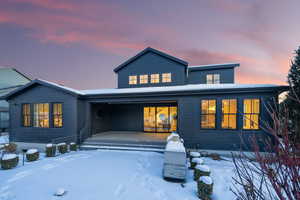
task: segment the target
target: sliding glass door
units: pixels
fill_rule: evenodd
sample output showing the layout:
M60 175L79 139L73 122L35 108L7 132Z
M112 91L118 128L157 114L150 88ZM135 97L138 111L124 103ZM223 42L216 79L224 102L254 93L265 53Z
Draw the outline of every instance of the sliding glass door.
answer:
M157 106L155 107L144 107L144 131L147 132L169 132L176 131L177 129L177 107L173 106Z

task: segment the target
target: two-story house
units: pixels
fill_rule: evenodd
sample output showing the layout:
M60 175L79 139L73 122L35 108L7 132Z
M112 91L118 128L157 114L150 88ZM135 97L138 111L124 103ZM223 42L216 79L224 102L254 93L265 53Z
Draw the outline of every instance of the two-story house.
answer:
M114 69L117 75L118 87L113 89L85 90L76 90L43 80L33 80L28 84L5 96L10 105L10 113L14 120L10 121L10 140L14 142L37 144L69 139L81 143L96 135L98 136L110 134L111 138L118 138L119 134L123 132L140 135L161 135L175 131L181 135L187 147L195 147L204 149L227 150L236 150L247 146L251 137L255 135L259 138L263 138L269 134L264 128L264 124L270 121L269 111L270 106L274 106L278 100L278 94L288 87L270 84L235 84L235 68L240 67L238 63L197 66L189 66L187 62L152 48L147 48ZM144 144L142 137L134 142Z

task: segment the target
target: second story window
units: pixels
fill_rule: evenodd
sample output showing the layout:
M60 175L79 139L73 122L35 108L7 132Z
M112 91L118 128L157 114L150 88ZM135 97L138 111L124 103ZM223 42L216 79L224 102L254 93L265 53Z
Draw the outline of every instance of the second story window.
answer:
M159 74L151 74L151 83L159 83L160 81Z
M167 82L171 82L172 81L171 77L171 73L163 73L162 76L162 82L167 83Z
M207 74L206 76L206 80L207 84L219 84L220 82L220 74Z
M148 82L148 75L140 75L140 84L147 84Z
M137 83L137 76L135 75L131 75L133 76L129 76L129 85L136 85Z

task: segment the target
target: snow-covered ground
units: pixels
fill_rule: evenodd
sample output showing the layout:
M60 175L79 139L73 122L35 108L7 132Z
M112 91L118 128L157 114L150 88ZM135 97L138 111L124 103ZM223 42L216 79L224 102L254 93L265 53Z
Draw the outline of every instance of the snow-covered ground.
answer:
M9 139L8 135L3 135L5 136L0 136L0 144L4 143L8 143Z
M67 200L96 200L100 199L133 200L137 199L152 200L194 200L198 199L196 193L196 182L193 181L193 175L190 169L187 181L183 186L179 183L168 182L162 179L163 154L151 152L140 152L101 150L96 151L81 151L69 153L52 158L46 158L42 154L40 160L22 165L21 159L18 167L11 170L0 170L0 200L31 200L35 199L52 200L60 199ZM227 200L235 199L229 189L232 175L233 175L233 166L232 162L226 161L214 161L209 158L205 158L205 162L211 169L214 182L214 192L213 199L218 200ZM61 197L57 197L53 194L60 188L67 190L66 196Z

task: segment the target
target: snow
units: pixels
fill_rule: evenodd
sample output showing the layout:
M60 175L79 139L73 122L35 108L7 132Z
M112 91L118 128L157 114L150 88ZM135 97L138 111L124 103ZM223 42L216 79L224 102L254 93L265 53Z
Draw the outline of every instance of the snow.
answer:
M190 152L190 156L193 157L200 157L200 153L198 152Z
M182 143L179 141L169 141L166 146L166 151L181 152L185 152L185 148L183 144L184 143Z
M226 66L239 65L239 63L222 63L220 64L216 64L202 65L192 66L188 66L188 68L192 68L205 67L212 67L217 66L215 67L220 66Z
M10 160L15 158L18 156L15 154L4 154L4 157L3 155L2 160Z
M133 200L137 199L150 200L198 200L197 193L197 183L193 179L193 170L188 171L186 183L167 182L162 177L162 170L164 157L162 153L127 151L97 150L99 151L81 151L64 154L56 157L45 158L43 153L40 160L33 162L26 162L24 167L21 161L16 168L9 170L0 170L0 200L31 200L36 199L57 200L61 199L68 200L94 200L99 199L122 200ZM220 161L215 161L210 158L203 158L206 164L211 167L211 176L214 182L214 186L212 198L215 200L231 200L236 198L230 190L234 166L232 162L222 160ZM53 196L59 188L63 188L67 193L61 197Z
M200 170L201 171L206 172L210 172L210 168L206 165L198 165L200 164L196 165L196 167L195 168Z
M52 144L47 144L46 147L49 148L55 146Z
M204 160L200 158L193 158L192 161L193 163L202 164L204 163Z
M5 136L0 136L0 144L8 143L9 141L9 136L7 135L3 135Z
M33 154L38 152L38 150L36 149L30 149L25 153L28 154Z
M67 144L65 143L61 143L57 144L57 146L62 146Z
M75 145L77 143L71 142L70 145Z
M207 185L211 185L213 182L211 177L207 176L202 176L198 179Z

